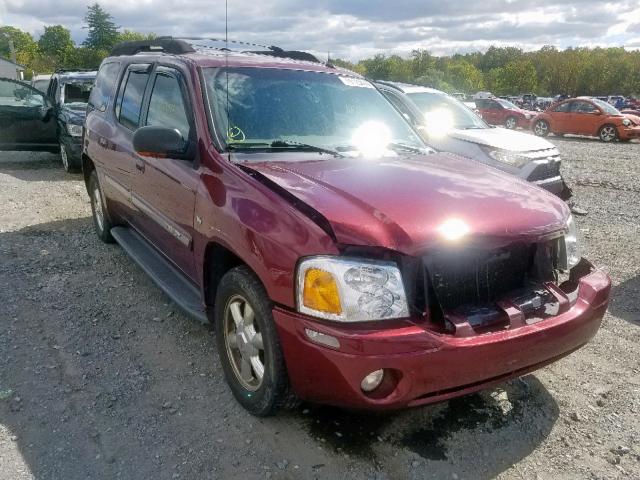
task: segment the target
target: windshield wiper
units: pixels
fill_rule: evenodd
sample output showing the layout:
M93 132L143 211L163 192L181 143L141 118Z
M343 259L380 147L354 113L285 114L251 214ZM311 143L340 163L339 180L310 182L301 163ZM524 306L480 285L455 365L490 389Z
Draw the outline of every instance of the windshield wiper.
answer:
M269 150L274 149L284 149L296 151L306 151L329 154L335 157L342 157L344 156L337 151L319 146L292 141L279 140L275 140L269 143L265 142L236 142L227 144L227 148L230 150L238 150L265 149Z
M418 154L422 154L429 153L429 149L423 148L408 144L400 142L391 142L386 146L394 150L399 150Z

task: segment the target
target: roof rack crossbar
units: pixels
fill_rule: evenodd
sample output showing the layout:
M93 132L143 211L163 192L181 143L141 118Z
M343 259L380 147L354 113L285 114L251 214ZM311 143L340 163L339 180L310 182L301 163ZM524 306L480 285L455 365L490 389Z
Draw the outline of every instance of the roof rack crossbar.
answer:
M122 42L114 46L111 52L111 56L134 55L143 52L159 52L173 54L182 54L196 52L191 45L183 40L170 37L159 37L151 40L132 41Z

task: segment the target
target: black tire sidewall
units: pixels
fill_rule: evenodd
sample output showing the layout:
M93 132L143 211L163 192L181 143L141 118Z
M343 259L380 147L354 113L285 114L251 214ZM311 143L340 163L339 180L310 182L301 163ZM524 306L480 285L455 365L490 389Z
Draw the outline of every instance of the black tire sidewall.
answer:
M286 375L279 339L271 311L271 304L261 283L247 267L236 267L228 272L222 279L219 285L215 302L215 329L218 352L226 380L234 396L241 405L251 413L258 416L265 416L273 414L278 409L282 394L282 377ZM236 295L240 295L250 304L255 314L255 319L261 332L265 351L264 355L265 371L261 386L255 391L250 391L244 388L236 377L233 367L229 358L225 342L224 319L225 310L229 300Z
M113 243L114 240L110 232L112 226L107 217L107 213L104 207L104 198L102 202L103 208L103 229L100 228L96 216L96 206L93 194L95 187L97 187L101 195L102 195L101 187L98 178L97 173L94 169L89 176L89 183L88 187L91 207L92 211L92 219L97 236L105 243Z

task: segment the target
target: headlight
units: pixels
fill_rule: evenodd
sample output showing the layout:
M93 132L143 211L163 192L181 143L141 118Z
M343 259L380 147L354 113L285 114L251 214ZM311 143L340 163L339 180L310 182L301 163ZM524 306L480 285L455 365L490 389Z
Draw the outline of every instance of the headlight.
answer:
M629 119L625 118L622 120L622 124L626 127L629 127L631 125L631 121Z
M343 322L358 322L390 319L407 317L409 313L405 292L400 271L394 263L324 256L305 259L300 263L297 274L297 301L298 311L316 317Z
M578 242L576 226L572 216L569 216L567 223L567 232L564 237L566 256L567 269L571 269L578 264L581 258L581 253Z
M67 124L66 129L69 135L74 137L78 137L82 136L83 132L83 126L81 125Z
M530 159L526 157L521 155L517 152L506 150L497 149L490 147L481 147L489 156L495 160L518 168L522 167L531 161Z

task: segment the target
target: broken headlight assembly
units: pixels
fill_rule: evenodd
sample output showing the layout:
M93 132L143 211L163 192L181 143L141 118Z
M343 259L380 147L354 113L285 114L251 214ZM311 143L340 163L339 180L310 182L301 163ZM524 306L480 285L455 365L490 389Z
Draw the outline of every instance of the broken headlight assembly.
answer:
M73 137L81 137L83 133L83 126L81 125L70 124L66 124L66 129L68 134Z
M318 318L342 322L362 322L409 317L408 305L400 271L395 263L361 259L324 256L306 258L300 263L297 272L297 306L299 312Z
M520 168L529 163L531 159L527 157L520 154L520 152L516 152L508 150L499 149L487 146L481 146L482 150L491 158L499 162L507 164L515 167Z
M581 252L577 236L577 229L573 217L569 216L567 223L567 231L564 236L564 243L566 255L566 269L569 270L577 265L581 259Z

